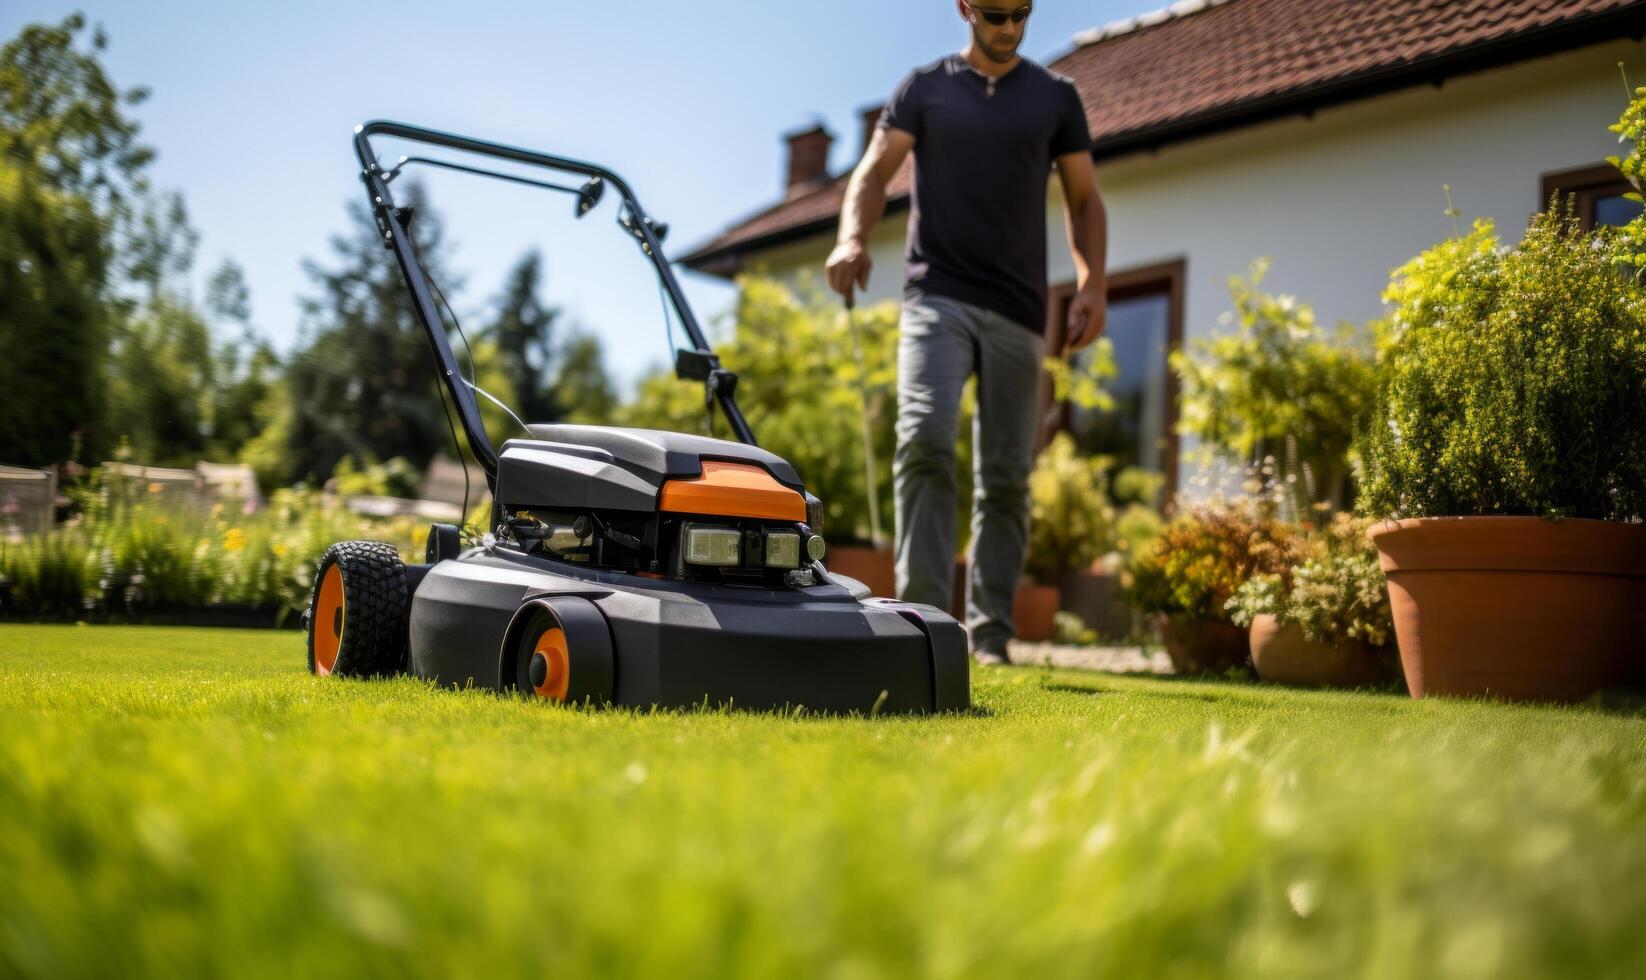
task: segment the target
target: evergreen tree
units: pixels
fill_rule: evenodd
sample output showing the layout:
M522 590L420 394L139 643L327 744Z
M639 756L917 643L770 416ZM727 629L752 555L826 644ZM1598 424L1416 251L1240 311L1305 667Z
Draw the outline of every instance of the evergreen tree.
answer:
M534 249L523 255L508 274L496 318L486 332L497 347L502 369L517 400L512 407L525 420L532 423L550 423L560 420L561 406L556 404L552 385L548 384L553 358L554 325L560 311L556 308L545 306L538 298L543 273L541 253Z
M238 459L247 445L268 423L264 410L274 397L274 388L282 383L279 357L251 323L250 292L239 264L226 259L206 281L205 309L216 334L233 338L219 345L217 357L217 379L212 416L211 455L224 461Z
M556 405L565 421L599 425L609 424L618 402L614 387L603 365L603 348L597 336L574 331L561 348L557 357L558 367L552 388Z
M108 428L129 440L133 461L145 464L190 467L206 455L212 430L217 370L210 329L198 312L172 295L160 294L122 321L112 350L107 381L109 416Z
M449 439L429 348L401 274L364 203L349 202L350 232L332 239L334 266L304 262L316 292L302 301L307 346L292 355L287 375L293 412L288 448L294 474L323 480L343 457L388 459L402 455L420 469ZM395 185L401 201L416 213L411 229L414 246L429 276L450 298L461 285L443 273L443 226L420 183L409 181ZM459 344L458 359L467 364Z

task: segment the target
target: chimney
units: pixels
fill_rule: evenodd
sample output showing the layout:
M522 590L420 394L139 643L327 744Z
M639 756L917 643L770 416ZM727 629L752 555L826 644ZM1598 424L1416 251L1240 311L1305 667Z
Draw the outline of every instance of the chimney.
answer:
M786 134L785 138L788 150L786 195L791 197L808 189L828 176L828 156L834 137L820 123L807 129Z
M883 112L884 104L877 104L860 110L861 126L861 141L859 159L865 154L871 142L876 127Z

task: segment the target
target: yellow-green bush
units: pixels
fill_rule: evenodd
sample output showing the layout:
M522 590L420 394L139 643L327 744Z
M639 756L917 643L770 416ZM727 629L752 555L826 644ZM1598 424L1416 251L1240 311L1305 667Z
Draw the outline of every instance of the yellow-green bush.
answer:
M229 502L202 509L165 500L157 485L119 478L99 479L82 497L82 513L66 524L43 534L0 544L0 596L5 614L15 618L120 618L152 612L228 607L269 611L272 621L299 612L306 605L316 564L327 547L339 540L365 538L393 542L407 558L420 557L427 526L412 517L375 520L348 511L337 501L305 489L279 490L265 509L250 514Z
M1384 299L1394 307L1379 337L1382 368L1378 407L1362 453L1368 472L1361 507L1372 516L1531 515L1629 520L1646 516L1646 296L1620 234L1583 232L1567 204L1558 204L1536 217L1519 245L1503 248L1490 221L1480 220L1469 234L1438 244L1396 270Z
M870 530L861 429L863 412L849 326L840 305L812 289L795 290L773 279L742 278L734 332L715 345L724 366L740 375L737 400L761 445L788 460L825 507L824 533L832 541L867 538ZM876 465L875 483L883 534L890 533L892 522L891 467L895 436L898 305L884 302L855 312L865 366L868 419ZM710 431L702 384L677 380L670 371L644 378L634 399L615 413L616 424L702 433ZM969 485L969 456L962 445L960 475L963 502ZM716 413L714 435L733 439L725 422ZM969 431L969 397L962 413L961 432Z

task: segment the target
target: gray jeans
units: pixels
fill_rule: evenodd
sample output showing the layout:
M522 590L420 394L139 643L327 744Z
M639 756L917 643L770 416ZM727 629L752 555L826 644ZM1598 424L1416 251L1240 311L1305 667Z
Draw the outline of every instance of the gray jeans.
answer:
M951 599L957 534L956 446L960 400L968 376L977 373L977 409L973 422L974 487L966 619L973 647L1001 650L1013 633L1013 600L1025 558L1029 518L1028 488L1044 339L997 313L945 297L929 296L903 304L898 355L898 413L893 471L896 497L896 579L898 598L948 608Z

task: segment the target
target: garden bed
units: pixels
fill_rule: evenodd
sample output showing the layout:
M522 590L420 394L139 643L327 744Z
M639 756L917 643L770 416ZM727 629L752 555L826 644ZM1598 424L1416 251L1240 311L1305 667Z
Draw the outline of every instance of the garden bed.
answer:
M1168 975L1646 975L1646 716L1592 707L1550 708L1031 669L983 669L974 675L975 713L937 718L838 719L726 713L583 712L419 683L316 680L303 671L302 638L285 632L11 625L0 634L0 975L131 975L915 975L1155 976Z

